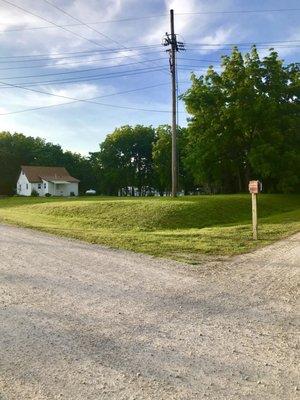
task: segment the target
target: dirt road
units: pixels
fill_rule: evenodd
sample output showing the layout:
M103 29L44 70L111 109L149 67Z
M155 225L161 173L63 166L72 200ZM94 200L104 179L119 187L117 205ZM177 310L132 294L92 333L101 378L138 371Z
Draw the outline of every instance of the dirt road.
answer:
M0 335L0 400L25 400L64 399L68 400L199 399L248 399L275 400L296 399L300 397L300 388L297 383L297 359L296 288L299 281L300 253L300 234L251 254L226 261L191 267L128 252L118 251L18 228L0 225L1 320Z

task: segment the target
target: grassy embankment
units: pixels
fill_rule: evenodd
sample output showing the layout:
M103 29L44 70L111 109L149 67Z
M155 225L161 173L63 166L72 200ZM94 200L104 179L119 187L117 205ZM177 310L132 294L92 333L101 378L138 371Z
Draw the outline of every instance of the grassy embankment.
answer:
M271 195L261 194L258 200L259 222L259 240L255 243L251 238L251 199L249 195L227 195L172 198L118 198L98 197L70 199L56 198L12 198L0 199L0 221L41 230L48 232L114 247L192 262L196 262L206 255L232 255L246 252L292 234L300 230L300 195Z

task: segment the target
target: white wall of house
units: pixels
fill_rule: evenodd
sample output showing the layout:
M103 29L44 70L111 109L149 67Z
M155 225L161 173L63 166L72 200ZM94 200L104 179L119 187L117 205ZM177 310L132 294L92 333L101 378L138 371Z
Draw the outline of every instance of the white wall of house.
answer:
M78 197L79 191L79 186L78 182L73 182L75 183L71 183L70 186L70 191L73 191L76 197L77 195Z
M23 172L21 172L17 182L17 194L20 195L28 196L32 194L31 193L32 189L31 184L28 180L26 176Z
M40 194L44 196L47 193L49 193L49 182L48 182L44 180L42 182L42 194Z
M53 196L55 195L55 191L54 184L51 182L46 182L47 187L46 190L48 190L44 193L48 193L52 195Z
M45 196L46 192L54 196L66 196L64 197L70 196L71 192L74 192L75 196L78 196L78 182L63 184L55 184L52 182L44 181L44 180L40 183L30 183L25 175L22 171L17 182L17 195L30 196L33 189L41 196Z
M72 182L74 183L70 183L69 188L69 193L72 192L74 192L75 196L78 196L78 182Z
M40 195L38 196L43 196L48 192L47 189L48 188L47 183L48 182L44 181L40 183L32 183L32 190L34 190Z

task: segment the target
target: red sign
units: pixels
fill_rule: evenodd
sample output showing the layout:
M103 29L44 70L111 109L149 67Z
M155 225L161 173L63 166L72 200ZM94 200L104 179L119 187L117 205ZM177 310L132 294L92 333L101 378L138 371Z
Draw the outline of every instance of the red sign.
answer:
M262 185L260 181L256 180L252 180L254 181L250 181L249 184L248 189L249 187L249 192L252 193L256 194L260 193L261 189L262 189Z

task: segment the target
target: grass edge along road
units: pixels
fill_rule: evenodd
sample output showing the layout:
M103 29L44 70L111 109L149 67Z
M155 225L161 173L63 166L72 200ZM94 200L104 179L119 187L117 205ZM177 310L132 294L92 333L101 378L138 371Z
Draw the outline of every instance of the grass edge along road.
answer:
M101 197L57 198L34 198L16 197L0 199L0 222L36 229L46 232L108 246L192 263L196 263L210 256L229 256L250 251L291 235L300 230L300 195L278 195L260 194L258 200L259 232L259 241L252 241L251 218L251 196L244 195L187 196L176 198L131 198Z

